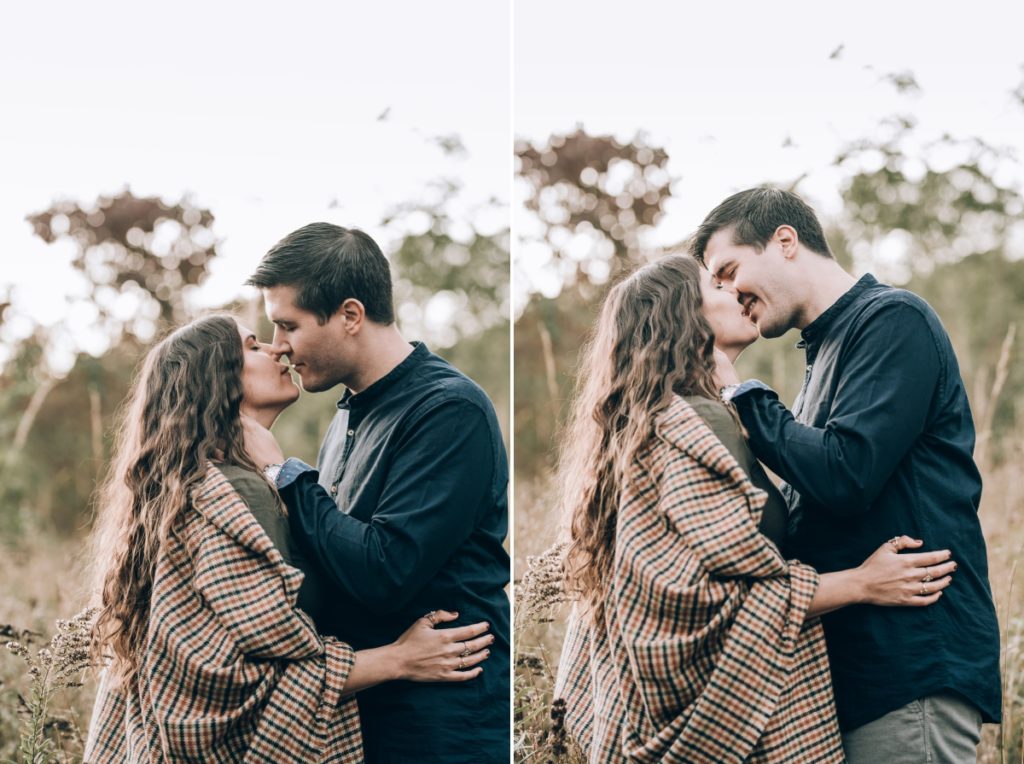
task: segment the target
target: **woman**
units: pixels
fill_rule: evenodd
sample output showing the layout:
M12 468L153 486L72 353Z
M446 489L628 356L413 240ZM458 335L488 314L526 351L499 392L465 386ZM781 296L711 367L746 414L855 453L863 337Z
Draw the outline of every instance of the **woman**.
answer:
M758 337L731 294L720 293L691 257L672 256L643 267L610 290L584 358L580 386L561 464L563 497L571 537L566 562L568 583L578 596L564 646L555 693L566 700L566 725L591 762L839 762L843 759L819 614L853 603L923 606L936 602L955 567L947 551L900 555L898 551L921 543L903 536L885 543L858 569L823 574L781 555L787 516L784 502L748 450L737 419L717 398L715 343L733 357Z
M356 652L343 643L318 635L305 608L318 608L316 584L288 543L285 510L244 451L242 416L250 416L268 427L300 394L285 366L274 361L251 333L227 316L200 319L168 336L147 354L124 417L114 467L101 494L95 547L102 601L95 629L98 652L110 662L101 681L85 751L87 763L184 760L196 761L353 762L363 760L355 692L386 680L465 681L477 676L491 640L484 624L433 631L433 625L456 617L438 610L418 620L394 644Z

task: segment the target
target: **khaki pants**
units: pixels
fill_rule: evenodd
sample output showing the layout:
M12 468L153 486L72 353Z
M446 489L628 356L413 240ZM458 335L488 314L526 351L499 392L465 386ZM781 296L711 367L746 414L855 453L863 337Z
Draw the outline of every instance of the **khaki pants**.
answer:
M974 706L955 694L943 693L919 699L843 735L843 745L848 764L958 764L974 764L981 730L981 714Z

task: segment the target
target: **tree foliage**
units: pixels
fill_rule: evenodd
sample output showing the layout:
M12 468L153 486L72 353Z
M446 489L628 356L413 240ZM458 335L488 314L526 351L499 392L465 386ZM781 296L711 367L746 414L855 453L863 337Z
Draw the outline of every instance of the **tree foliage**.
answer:
M1010 350L1003 394L993 399L996 371L1010 326L1024 317L1024 261L1019 250L1024 206L1020 188L1004 178L1020 176L1018 159L1010 152L977 139L959 140L947 135L928 143L918 136L913 118L898 116L883 119L876 133L842 148L833 162L847 172L838 191L843 202L841 215L823 221L838 261L858 274L871 270L883 280L919 293L936 308L953 340L978 421L992 421L994 433L980 432L980 438L996 440L1016 427L1016 401L1024 395L1024 367L1019 338ZM657 254L640 247L645 227L655 224L672 187L666 150L646 145L642 138L625 146L610 138L589 136L580 129L570 136L553 136L545 146L518 145L519 172L529 188L525 206L538 220L554 263L572 265L559 271L564 288L553 299L535 291L515 325L516 465L518 479L535 479L553 466L559 426L568 411L577 361L609 279ZM803 358L792 331L790 340L758 342L740 359L740 373L765 380L791 401L802 380ZM631 162L626 187L607 185L615 164ZM582 232L591 239L582 257L572 258L572 239ZM912 75L892 84L914 90ZM645 187L650 167L657 182ZM793 190L814 170L809 167Z
M165 326L180 324L188 318L189 313L186 303L190 290L202 282L217 251L217 240L213 231L214 217L211 211L196 205L187 197L171 205L158 197L137 197L127 188L117 195L101 197L87 206L71 200L58 200L50 208L27 217L37 236L47 243L70 239L77 251L71 265L85 277L90 287L90 299L99 311L101 321L109 324L115 336L123 326L137 336L146 339L153 335L145 320L158 321ZM136 315L128 319L117 308L118 299L125 297L139 305Z

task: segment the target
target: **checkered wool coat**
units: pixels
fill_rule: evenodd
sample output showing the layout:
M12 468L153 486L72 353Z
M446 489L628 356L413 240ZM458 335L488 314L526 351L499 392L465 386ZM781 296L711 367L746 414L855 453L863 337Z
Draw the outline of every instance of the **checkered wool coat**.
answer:
M310 618L294 606L303 574L285 563L283 557L222 473L211 465L203 482L193 493L193 507L183 528L159 555L152 591L148 633L138 677L128 688L113 688L104 671L94 709L84 756L86 764L161 762L264 762L306 764L314 762L361 762L363 758L356 700L340 700L355 655L348 645L318 636Z
M757 530L765 498L699 415L683 398L675 397L656 423L657 439L638 455L619 500L614 565L602 627L596 627L576 608L571 615L554 694L566 700L566 727L592 762L677 762L719 764L734 762L843 762L843 753L835 713L823 632L818 619L804 620L818 583L816 571L797 562L785 562L776 547Z

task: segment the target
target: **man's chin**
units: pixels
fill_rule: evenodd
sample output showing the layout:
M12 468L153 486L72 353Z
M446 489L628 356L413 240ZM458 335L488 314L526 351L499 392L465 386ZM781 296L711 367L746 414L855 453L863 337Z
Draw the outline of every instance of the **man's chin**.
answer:
M760 337L766 339L772 339L780 337L788 331L789 327L781 325L777 322L772 322L768 320L762 320L755 323Z
M304 392L311 393L318 393L327 391L336 386L322 379L318 379L309 377L300 373L299 375L301 387Z

